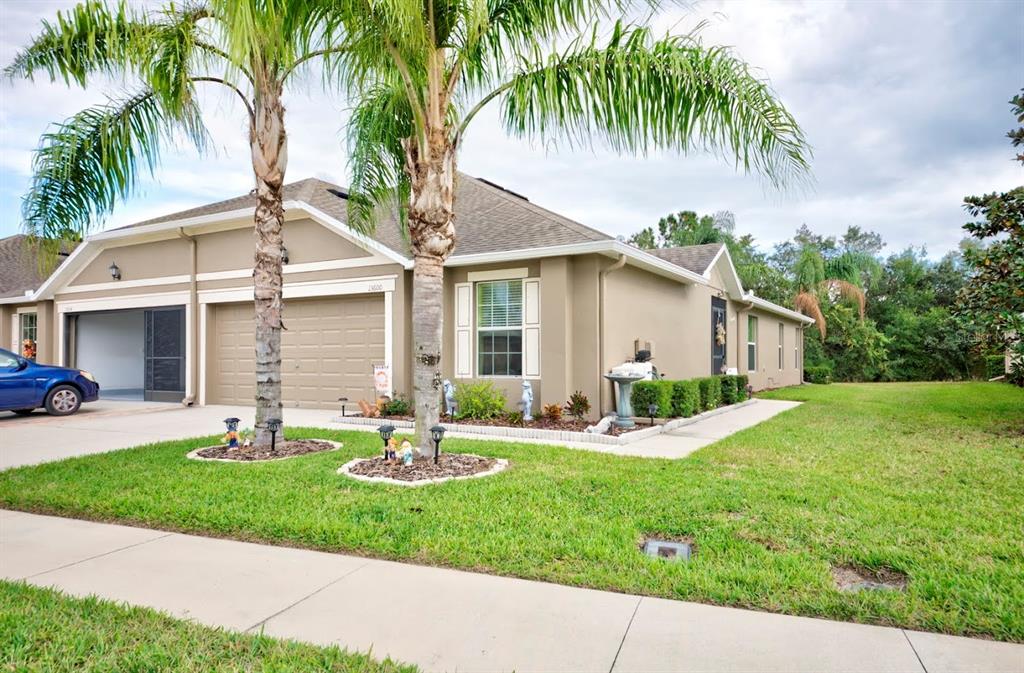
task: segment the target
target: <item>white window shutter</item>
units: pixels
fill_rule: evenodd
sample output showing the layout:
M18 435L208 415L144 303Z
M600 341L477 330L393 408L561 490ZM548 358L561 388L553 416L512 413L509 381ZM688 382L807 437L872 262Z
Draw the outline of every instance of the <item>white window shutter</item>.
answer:
M473 283L457 283L455 287L455 363L454 371L456 378L472 378L473 349Z
M528 278L523 281L523 376L529 378L541 376L540 347L540 278Z

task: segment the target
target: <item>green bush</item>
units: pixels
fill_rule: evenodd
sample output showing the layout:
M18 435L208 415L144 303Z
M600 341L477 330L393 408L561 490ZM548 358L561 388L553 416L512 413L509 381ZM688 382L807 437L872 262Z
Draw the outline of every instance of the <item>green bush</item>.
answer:
M504 415L507 400L503 392L494 388L491 382L470 383L458 384L455 389L456 418L463 418L485 420Z
M1002 376L1006 373L1006 368L1005 355L1001 354L989 355L985 356L986 372L986 377L990 379Z
M749 379L748 375L736 375L736 383L738 394L738 401L742 401L748 399L747 387L749 383Z
M688 417L692 416L700 410L700 392L699 385L697 380L672 381L672 403L673 415L680 417Z
M745 395L745 391L741 394L738 385L738 377L735 375L725 375L720 377L722 398L722 404L727 405L734 404L742 399Z
M721 387L721 379L716 376L698 379L700 394L701 409L706 411L717 408L721 403L722 392Z
M831 368L824 366L810 366L804 368L804 380L810 383L823 384L830 384L832 381L832 372Z
M660 418L667 418L673 416L672 381L659 380L655 381L638 381L633 384L630 398L634 414L640 417L649 416L648 408L651 403L657 405L657 411L655 415Z
M386 402L381 410L381 415L385 417L407 416L412 414L412 405L411 401L403 397L397 395Z

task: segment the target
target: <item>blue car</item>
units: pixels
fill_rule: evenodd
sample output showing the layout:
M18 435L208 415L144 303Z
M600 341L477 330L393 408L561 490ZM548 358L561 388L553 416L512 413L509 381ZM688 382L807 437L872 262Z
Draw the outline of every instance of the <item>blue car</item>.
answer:
M11 411L23 415L31 414L36 408L44 407L52 415L64 416L75 413L82 403L96 401L99 396L99 386L90 372L76 369L39 364L0 348L0 411Z

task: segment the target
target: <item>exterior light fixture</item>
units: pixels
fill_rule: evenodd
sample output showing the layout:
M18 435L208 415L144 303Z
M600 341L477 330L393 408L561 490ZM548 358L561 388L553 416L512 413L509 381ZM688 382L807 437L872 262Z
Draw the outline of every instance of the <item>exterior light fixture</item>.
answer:
M747 398L750 399L752 396L753 391L753 387L752 384L747 384L746 389L747 394Z
M379 434L383 442L384 450L383 452L385 461L388 457L388 450L389 442L395 430L395 426L388 424L377 427Z
M113 280L121 280L121 272L119 268L113 261L108 269L110 273Z
M281 428L282 424L282 420L278 418L271 418L266 420L266 426L269 432L270 430L272 437L271 450L272 454L275 450L276 444L276 434Z
M282 251L282 264L288 264L290 260L289 259L289 255L288 251L286 247L282 245L281 251Z
M349 401L347 397L341 397L337 399L341 404L342 418L343 416L343 419L346 414L345 410L346 408L346 403Z
M431 437L435 444L434 461L435 465L439 462L440 444L447 428L439 424L430 428Z
M655 403L648 404L648 409L650 420L650 424L653 428L654 422L654 418L657 412L657 404Z

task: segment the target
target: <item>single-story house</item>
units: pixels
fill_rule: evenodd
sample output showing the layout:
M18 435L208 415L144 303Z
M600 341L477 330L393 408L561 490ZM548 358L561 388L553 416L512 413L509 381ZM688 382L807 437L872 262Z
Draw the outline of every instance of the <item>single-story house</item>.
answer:
M456 383L486 380L505 390L512 405L519 398L522 380L531 380L536 404L563 402L577 389L590 397L594 414L614 408L611 387L601 374L649 349L661 374L677 380L733 370L748 374L755 389L800 384L802 377L802 333L812 319L744 291L725 246L713 245L645 251L531 203L527 198L488 181L461 175L456 204L458 243L446 266L442 375ZM254 197L247 195L92 235L42 285L17 298L17 312L35 311L39 358L92 371L107 394L204 404L252 404L254 399L252 274ZM373 399L375 366L387 373L393 394L412 393L412 262L408 244L394 219L381 221L372 235L361 235L346 226L346 191L341 187L314 178L286 185L284 238L288 259L284 271L283 394L286 406L336 407L339 397Z

